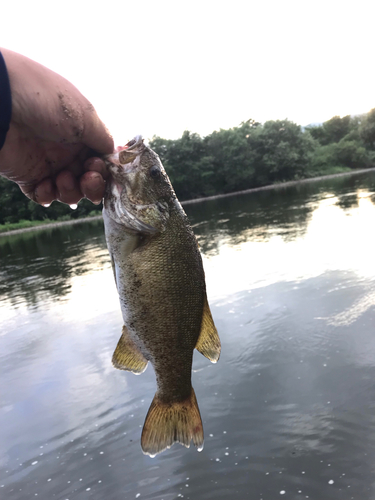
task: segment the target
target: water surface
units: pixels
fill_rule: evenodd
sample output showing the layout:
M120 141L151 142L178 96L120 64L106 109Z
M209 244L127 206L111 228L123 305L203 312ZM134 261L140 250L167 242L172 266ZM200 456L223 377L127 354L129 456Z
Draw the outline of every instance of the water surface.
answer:
M0 238L0 498L15 500L36 498L69 500L186 499L354 499L369 500L375 497L374 471L375 455L375 261L374 257L375 197L375 174L361 175L204 202L186 207L203 254L211 309L222 340L222 357L215 366L197 352L194 358L193 381L205 428L205 447L202 453L177 445L153 459L142 454L140 447L141 428L155 389L155 377L151 366L140 377L113 369L110 359L121 333L122 321L101 222L82 224Z

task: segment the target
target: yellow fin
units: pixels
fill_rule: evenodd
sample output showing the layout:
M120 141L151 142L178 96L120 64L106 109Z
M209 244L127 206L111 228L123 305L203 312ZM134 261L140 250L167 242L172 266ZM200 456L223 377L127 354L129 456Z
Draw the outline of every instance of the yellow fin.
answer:
M144 357L134 342L130 337L125 324L122 330L122 334L116 348L112 358L112 362L115 367L121 370L131 371L135 374L141 374L146 370L148 361Z
M206 296L205 295L203 310L201 329L199 337L196 345L196 349L207 358L212 362L215 363L219 360L221 349L221 344L218 333L214 324L214 323Z
M178 402L168 403L161 402L156 393L146 417L142 433L141 442L142 452L152 457L170 447L175 443L180 443L189 449L191 439L198 450L202 452L204 439L202 422L193 387L190 395L186 400Z

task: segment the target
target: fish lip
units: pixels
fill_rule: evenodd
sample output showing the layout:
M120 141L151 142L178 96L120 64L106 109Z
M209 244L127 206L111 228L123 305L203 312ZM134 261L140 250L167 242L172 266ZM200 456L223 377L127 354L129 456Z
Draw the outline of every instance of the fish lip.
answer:
M129 173L135 169L135 164L134 166L133 161L128 163L124 164L120 162L119 153L120 152L116 152L111 154L104 157L105 163L106 161L107 168L113 178L113 175L111 171L111 166L114 165L117 167L121 168L121 172L124 173Z
M104 156L104 160L117 166L122 167L123 172L127 173L133 170L135 166L133 161L142 153L140 146L143 146L144 142L142 135L137 135L130 141L124 146L124 148L111 154ZM128 154L129 156L128 161L121 161L121 157L123 160Z
M144 139L143 139L142 135L136 135L134 138L125 145L124 149L127 151L134 150L132 149L138 148L139 145L143 144Z

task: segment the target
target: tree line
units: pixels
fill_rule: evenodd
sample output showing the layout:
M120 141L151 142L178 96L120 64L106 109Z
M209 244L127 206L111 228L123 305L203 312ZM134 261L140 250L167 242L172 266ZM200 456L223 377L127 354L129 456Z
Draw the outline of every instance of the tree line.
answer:
M341 172L348 170L375 167L375 108L368 113L358 116L335 116L322 124L303 128L289 120L268 121L263 124L250 119L231 129L215 131L206 137L187 131L178 139L172 140L154 136L149 145L158 153L180 200L208 196L276 183ZM0 224L13 223L23 220L66 220L100 213L101 206L95 206L86 200L82 200L74 211L66 205L55 202L47 209L27 199L21 192L17 185L0 177Z

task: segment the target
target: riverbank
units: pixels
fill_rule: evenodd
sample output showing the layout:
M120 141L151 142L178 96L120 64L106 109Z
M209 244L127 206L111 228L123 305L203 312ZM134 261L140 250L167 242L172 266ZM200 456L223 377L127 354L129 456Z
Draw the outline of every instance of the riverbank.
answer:
M212 196L193 199L182 202L183 205L198 203L205 201L218 199L238 195L246 194L256 192L283 188L291 186L324 180L348 176L366 173L373 171L375 171L375 168L369 168L352 171L339 173L316 177L308 178L292 181L288 181L281 183L272 184L260 187L243 190L230 193L216 195Z
M182 201L181 204L186 205L212 200L256 192L282 188L329 179L362 174L375 171L375 168L370 168L368 169L364 169L310 178L274 184L224 194L220 194L212 196ZM97 216L84 218L64 221L52 221L48 223L40 223L40 221L34 221L38 223L35 226L27 227L0 232L0 237L38 230L44 230L66 225L74 225L97 220L101 220L103 216L99 215ZM0 226L1 230L4 226Z
M73 225L80 224L86 222L91 222L97 220L102 220L102 214L97 216L89 217L64 221L52 221L47 223L37 224L35 226L27 227L0 232L0 237L4 236L11 235L33 231L49 229L66 225ZM0 226L1 227L5 226Z

